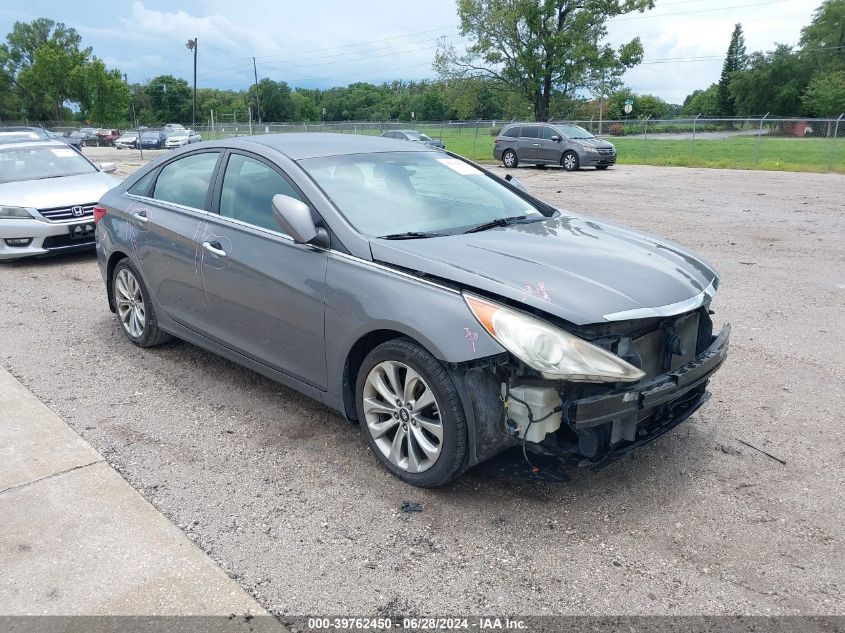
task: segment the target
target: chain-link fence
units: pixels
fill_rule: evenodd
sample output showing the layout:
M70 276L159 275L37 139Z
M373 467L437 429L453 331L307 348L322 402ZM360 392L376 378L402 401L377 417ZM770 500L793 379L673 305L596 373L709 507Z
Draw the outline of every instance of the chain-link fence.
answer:
M830 119L779 118L767 116L751 118L709 118L641 119L569 121L616 145L619 163L703 167L830 172L845 173L845 115ZM415 121L362 121L283 123L232 120L227 118L195 126L196 131L206 140L253 134L270 134L300 132L313 133L324 132L377 135L393 130L414 130L443 141L448 149L474 160L493 161L494 139L504 126L515 121L484 120L423 122ZM62 133L76 130L65 123L0 122L0 126L33 125ZM113 143L90 138L88 145ZM127 124L117 128L124 130L135 127ZM149 125L159 129L163 125Z

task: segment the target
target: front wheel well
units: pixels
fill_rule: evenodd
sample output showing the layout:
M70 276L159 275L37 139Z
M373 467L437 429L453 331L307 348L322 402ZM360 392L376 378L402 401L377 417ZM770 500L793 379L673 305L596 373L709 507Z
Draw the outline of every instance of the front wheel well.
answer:
M354 344L347 355L344 365L342 388L342 393L345 415L352 422L358 421L358 415L355 394L355 387L360 368L365 358L370 351L379 345L387 341L399 338L413 339L402 333L394 330L383 329L370 332L360 337Z
M128 257L128 255L119 251L115 251L109 258L107 265L106 283L108 300L110 310L114 313L116 310L114 299L112 282L113 278L113 272L118 263L122 260Z

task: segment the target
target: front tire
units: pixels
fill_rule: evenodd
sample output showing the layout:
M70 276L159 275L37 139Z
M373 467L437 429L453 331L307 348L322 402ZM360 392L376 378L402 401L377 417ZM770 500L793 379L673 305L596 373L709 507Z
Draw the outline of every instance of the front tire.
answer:
M571 151L566 151L561 158L561 166L567 171L577 171L579 168L579 160L578 156L575 152Z
M509 149L505 151L502 157L503 166L506 168L516 168L519 163L518 157L514 151Z
M372 451L386 469L403 481L419 487L435 487L445 484L462 472L467 460L467 425L461 400L456 388L444 366L425 349L412 340L403 338L388 341L373 349L366 357L359 371L356 383L356 404L363 433Z
M132 343L143 348L156 346L171 340L172 336L158 328L156 315L147 289L139 273L135 267L127 258L119 262L113 271L112 280L112 289L117 316L123 332Z
M609 165L599 165L595 168L598 170L604 170L608 169Z

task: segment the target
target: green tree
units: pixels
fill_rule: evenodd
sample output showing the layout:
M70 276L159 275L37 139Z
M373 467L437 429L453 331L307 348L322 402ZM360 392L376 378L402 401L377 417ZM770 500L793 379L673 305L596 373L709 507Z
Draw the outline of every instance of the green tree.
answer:
M91 48L81 48L81 38L74 29L47 18L39 18L29 23L15 22L4 43L0 48L0 59L3 63L3 82L7 83L10 90L20 102L26 117L34 119L62 118L65 110L64 106L65 100L78 101L70 80L70 74L76 68L87 64L91 55Z
M149 103L149 114L143 118L149 122L154 123L183 122L191 119L192 93L186 80L176 78L171 75L156 76L145 86L144 91Z
M705 90L696 90L685 98L682 108L682 113L691 116L701 115L707 117L716 117L720 115L719 88L719 84L713 84Z
M803 51L812 56L813 63L820 70L845 70L845 0L825 0L815 12L811 24L802 29L800 43Z
M606 21L622 14L654 8L654 0L490 0L456 0L463 35L471 40L465 54L459 54L453 45L441 42L435 58L435 67L443 78L487 78L521 95L533 104L534 115L537 120L546 120L552 93L570 94L589 85L596 72L601 70L608 81L641 61L644 50L638 37L615 50L602 42L607 33Z
M262 78L257 85L257 92L261 109L260 118L264 122L287 121L292 120L295 110L295 104L290 86L285 81L277 82L267 78ZM251 86L249 90L249 103L253 110L253 116L256 120L259 118L254 110L256 106L256 86Z
M750 56L747 70L737 72L732 77L730 84L730 91L736 105L736 110L739 115L761 115L769 112L778 116L798 116L802 114L803 106L801 97L809 82L808 61L800 55L793 53L790 46L781 44L772 51L765 54L757 52Z
M835 117L845 112L845 70L831 73L816 73L807 88L802 98L803 104L808 114L821 117Z
M744 36L741 24L736 24L733 32L718 84L718 94L719 116L732 117L736 115L736 106L734 98L730 91L730 82L735 72L743 70L746 66L746 50Z
M83 117L88 120L95 121L102 125L116 125L129 119L130 91L118 70L108 70L102 61L95 58L91 63L74 68L70 76L70 81L74 91L78 96Z

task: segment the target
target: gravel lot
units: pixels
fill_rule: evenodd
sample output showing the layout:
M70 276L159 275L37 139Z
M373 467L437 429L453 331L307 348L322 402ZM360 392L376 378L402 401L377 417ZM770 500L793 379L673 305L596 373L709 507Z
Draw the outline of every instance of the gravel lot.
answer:
M182 342L142 351L127 343L106 304L105 293L93 253L0 265L0 361L87 439L142 493L272 611L278 614L508 613L513 614L842 614L845 590L845 456L842 421L845 404L845 248L844 176L623 166L603 172L520 169L515 172L529 189L559 206L664 235L707 256L723 274L714 318L734 323L731 357L712 382L713 399L686 424L600 473L572 469L569 483L537 483L479 468L436 492L416 490L389 476L369 453L359 431L325 408L251 372ZM84 152L95 160L128 159L130 152L91 148ZM402 501L422 502L423 513L401 513ZM785 465L741 443L742 439L786 461Z

